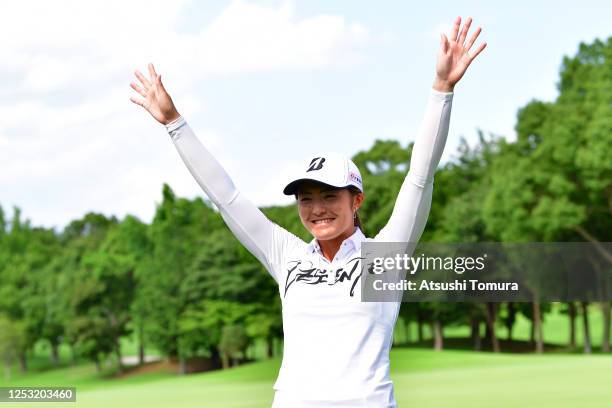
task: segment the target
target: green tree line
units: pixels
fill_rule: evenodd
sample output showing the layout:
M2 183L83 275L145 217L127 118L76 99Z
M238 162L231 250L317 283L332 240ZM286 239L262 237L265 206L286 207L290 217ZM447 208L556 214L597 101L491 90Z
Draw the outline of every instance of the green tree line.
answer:
M256 342L267 345L267 355L273 356L282 337L281 307L276 284L254 257L234 238L213 206L201 198L190 200L176 196L168 184L163 186L161 201L150 225L129 214L122 220L91 212L58 231L32 226L16 206L10 215L0 206L0 358L6 370L17 363L24 371L28 369L28 356L37 342L47 342L54 362L59 360L58 348L63 344L70 347L74 359L87 358L99 366L110 355L121 361L120 338L134 334L142 363L147 345L180 362L181 372L187 372L190 358L208 358L212 365L225 367L245 361L247 348ZM463 138L453 159L437 171L430 217L421 241L427 242L530 242L585 241L594 244L611 264L612 256L600 242L612 241L612 159L612 38L581 45L575 56L563 58L558 85L559 95L553 103L533 100L519 110L516 124L517 140L511 142L479 131L477 143L470 145ZM531 321L534 351L544 351L542 321L551 308L549 303L421 303L403 303L400 321L416 323L419 340L423 340L424 326L432 329L435 349L444 348L444 328L451 326L469 326L474 348L501 349L496 329L506 326L509 339L519 313ZM407 170L412 147L392 140L377 140L372 147L352 157L362 171L367 197L360 213L366 235L372 236L386 224ZM569 345L575 345L578 317L582 320L585 353L591 352L587 302L569 302L563 307L568 317ZM268 217L307 241L311 239L301 224L295 206L276 206L262 209ZM610 303L602 302L603 327L602 352L610 351ZM481 339L480 326L487 328Z

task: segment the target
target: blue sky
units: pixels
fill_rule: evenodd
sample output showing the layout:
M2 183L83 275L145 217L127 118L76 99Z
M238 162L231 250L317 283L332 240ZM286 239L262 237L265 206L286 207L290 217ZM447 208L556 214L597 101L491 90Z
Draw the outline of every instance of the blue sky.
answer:
M442 161L451 159L461 136L475 141L477 128L513 139L516 111L532 99L554 100L562 56L575 54L579 43L611 36L612 6L603 1L561 2L498 2L312 1L133 1L107 1L5 2L0 20L3 57L0 65L0 203L7 213L16 204L33 224L60 227L92 210L121 218L130 212L149 222L161 197L161 183L168 182L179 196L192 197L204 195L182 163L163 127L129 100L134 68L145 71L147 62L154 62L177 106L205 145L221 160L239 188L258 205L291 203L281 192L285 174L295 168L296 160L313 151L330 150L352 155L371 146L376 138L413 141L433 78L440 31L448 31L455 16L471 16L484 29L479 40L489 44L456 87L448 142Z

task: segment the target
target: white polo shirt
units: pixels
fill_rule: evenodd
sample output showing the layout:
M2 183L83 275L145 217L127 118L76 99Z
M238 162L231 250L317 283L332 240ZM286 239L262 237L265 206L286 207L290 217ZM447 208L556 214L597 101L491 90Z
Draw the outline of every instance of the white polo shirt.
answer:
M332 262L324 258L315 240L308 244L303 243L288 247L280 262L283 267L275 269L279 279L279 290L283 307L284 351L280 372L274 388L280 391L280 399L291 399L292 403L286 402L285 406L332 406L342 403L360 407L394 407L393 387L389 374L389 350L391 346L393 329L399 309L399 303L375 302L361 302L361 244L367 239L358 228L353 235L344 241Z
M433 184L433 175L441 157L447 137L453 93L443 93L431 89L425 115L417 134L408 173L400 190L388 224L373 238L366 238L359 229L344 241L331 263L323 257L316 239L307 243L271 221L236 189L226 172L198 139L182 116L166 126L182 159L198 183L217 207L226 223L237 238L266 268L278 284L282 305L284 340L283 362L275 385L274 408L327 407L360 407L391 408L396 406L389 370L389 352L399 307L398 302L361 302L360 267L361 245L365 240L381 242L418 242L425 226L430 207Z

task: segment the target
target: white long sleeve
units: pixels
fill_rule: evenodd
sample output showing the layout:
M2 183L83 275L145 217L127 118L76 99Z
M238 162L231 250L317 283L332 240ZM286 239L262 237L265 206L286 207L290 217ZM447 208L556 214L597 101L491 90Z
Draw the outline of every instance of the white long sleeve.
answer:
M180 156L196 181L219 210L225 222L236 237L266 268L277 282L279 278L274 271L285 248L288 243L303 243L303 241L271 221L237 189L228 174L215 158L204 146L196 136L182 116L165 126Z
M425 227L431 206L434 174L441 158L445 146L449 128L453 92L445 93L431 89L425 115L419 128L412 152L409 171L401 187L389 221L376 237L375 241L396 242L407 242L416 243L420 238Z

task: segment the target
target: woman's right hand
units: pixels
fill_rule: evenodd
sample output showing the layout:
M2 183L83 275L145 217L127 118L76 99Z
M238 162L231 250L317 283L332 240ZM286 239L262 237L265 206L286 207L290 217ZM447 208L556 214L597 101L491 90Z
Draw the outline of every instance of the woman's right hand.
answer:
M171 98L165 89L161 81L161 76L156 73L152 63L148 63L148 68L151 79L147 79L140 71L136 70L135 75L141 83L141 86L133 82L129 85L144 98L138 98L133 96L129 97L132 102L143 107L147 111L159 122L165 125L177 119L180 115L176 109Z

